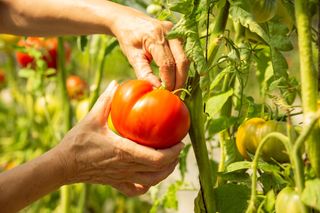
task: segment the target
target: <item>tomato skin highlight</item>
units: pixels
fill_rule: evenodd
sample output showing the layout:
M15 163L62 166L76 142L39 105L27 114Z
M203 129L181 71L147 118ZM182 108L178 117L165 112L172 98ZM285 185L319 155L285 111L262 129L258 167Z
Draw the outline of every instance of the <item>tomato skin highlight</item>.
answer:
M248 160L249 156L247 152L254 154L259 144L263 138L267 135L272 132L278 132L282 133L286 135L287 133L287 128L285 122L280 122L272 120L266 121L261 118L251 118L243 123L239 128L236 137L236 144L239 152L244 158ZM287 154L284 146L280 140L274 138L270 138L268 142L267 141L262 150L262 155L263 159L270 162L272 158L279 162L288 162L289 158Z
M190 126L190 118L188 109L179 97L164 89L153 89L153 86L149 82L142 80L129 80L119 86L114 96L111 107L111 116L113 125L119 134L140 144L151 147L161 149L170 147L180 142L184 138L188 131Z
M276 213L300 213L304 212L303 209L304 207L299 195L293 188L290 187L286 187L280 191L278 195L276 200L275 207Z

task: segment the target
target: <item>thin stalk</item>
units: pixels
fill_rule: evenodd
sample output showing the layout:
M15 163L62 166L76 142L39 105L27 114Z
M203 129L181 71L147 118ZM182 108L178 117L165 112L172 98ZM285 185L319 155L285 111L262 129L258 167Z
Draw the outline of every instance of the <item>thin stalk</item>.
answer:
M63 132L64 134L72 128L72 120L71 105L68 96L66 88L66 78L67 74L65 68L65 62L64 43L63 38L59 37L58 40L58 68L59 72L58 73L60 92L62 101L62 105L64 114L63 116L65 119ZM70 197L70 186L62 186L60 191L61 197L61 211L62 213L66 213L71 212Z
M311 36L311 26L308 8L309 0L295 0L295 12L296 22L298 33L299 56L300 58L300 68L301 84L302 102L304 114L304 122L308 123L311 114L317 111L317 73L313 65L312 57ZM320 177L320 141L318 141L318 136L320 133L320 131L318 124L311 133L311 134L307 141L307 152L311 162L312 167L313 167L318 177Z
M104 38L102 38L102 41L100 45L102 46L101 50L98 53L98 64L99 64L98 68L98 72L96 73L94 82L95 88L91 96L90 103L90 110L98 98L99 96L101 84L103 78L104 68L106 56L108 54L116 47L118 43L116 39L112 39L111 42L108 42L108 39Z

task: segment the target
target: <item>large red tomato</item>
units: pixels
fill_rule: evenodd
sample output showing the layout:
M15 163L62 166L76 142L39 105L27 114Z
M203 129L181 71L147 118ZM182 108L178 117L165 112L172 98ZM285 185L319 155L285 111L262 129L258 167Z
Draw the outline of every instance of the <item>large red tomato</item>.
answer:
M43 60L45 60L47 64L48 68L57 68L57 54L58 42L57 38L45 38L33 37L29 37L26 39L22 39L18 42L18 46L23 47L27 48L26 49L30 48L34 48L40 51L41 51ZM28 54L23 52L16 52L16 57L18 62L22 67L26 67L34 62L34 58ZM69 46L66 42L64 46L65 47L66 55L66 60L68 61L70 57L70 53L71 51Z
M188 131L190 126L190 122L189 111L179 97L164 89L153 89L153 86L149 82L142 80L130 80L120 85L114 96L111 107L111 118L115 128L122 136L130 139L140 144L160 149L170 147L180 142L184 138Z

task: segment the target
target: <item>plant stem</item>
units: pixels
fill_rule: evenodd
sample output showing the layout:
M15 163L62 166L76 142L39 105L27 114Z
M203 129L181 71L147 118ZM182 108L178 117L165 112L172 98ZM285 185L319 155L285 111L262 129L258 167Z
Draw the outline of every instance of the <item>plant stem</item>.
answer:
M190 128L189 133L193 147L197 162L199 170L199 174L201 189L203 193L204 205L207 213L216 213L216 205L214 197L213 180L214 175L211 166L208 154L205 138L205 132L204 128L205 120L205 116L203 111L203 107L202 92L199 85L199 78L197 84L192 87L191 96L186 97L186 103L189 109L191 120L191 124Z
M208 62L209 68L213 62L220 46L219 38L224 32L227 23L229 12L230 4L227 0L224 6L220 11L215 20L214 27L210 37L208 51Z
M59 37L58 40L58 63L59 75L58 73L60 90L62 100L62 104L64 115L65 121L64 125L63 134L64 134L71 129L72 125L72 120L71 105L68 96L66 88L66 78L67 74L65 68L65 62L64 43L63 38ZM62 213L66 213L71 212L70 199L70 186L62 186L61 189L61 211Z
M101 84L103 76L104 71L104 67L106 55L112 51L117 45L118 43L116 39L111 39L110 43L109 40L107 38L103 37L100 46L102 47L100 51L98 53L98 65L99 63L98 71L95 76L95 80L94 82L95 88L91 96L90 101L90 110L98 98L100 91Z
M309 11L308 6L309 0L295 0L295 12L296 22L298 33L298 42L299 48L300 66L301 86L302 98L302 102L304 114L304 123L307 124L310 118L310 114L317 111L317 73L313 65L312 57L311 36L311 27L310 18L308 15ZM311 162L311 164L315 171L318 177L320 177L320 143L318 140L318 135L320 135L320 130L318 124L311 133L311 134L307 141L307 152Z

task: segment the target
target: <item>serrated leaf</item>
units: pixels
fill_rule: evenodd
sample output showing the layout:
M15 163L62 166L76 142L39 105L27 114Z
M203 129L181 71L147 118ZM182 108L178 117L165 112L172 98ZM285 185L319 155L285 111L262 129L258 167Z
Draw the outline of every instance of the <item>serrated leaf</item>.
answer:
M180 188L182 184L183 183L179 181L169 186L168 191L167 191L165 196L163 200L164 207L167 208L173 209L177 210L178 206L178 203L176 194L177 192Z
M305 204L314 208L319 211L320 211L320 180L318 177L317 179L311 180L306 181L305 188L303 191L301 199Z
M288 66L287 62L285 58L282 54L281 52L276 49L271 47L271 58L274 74L277 79L281 77L288 78L288 72L287 74Z
M217 212L230 213L240 212L244 212L248 204L248 201L250 197L250 190L247 186L243 185L231 184L224 184L215 189L217 208Z
M211 91L214 90L215 87L218 86L221 81L225 76L226 74L230 73L229 69L224 69L224 70L217 74L215 78L210 85L210 89Z
M249 29L250 31L255 33L261 37L265 42L269 43L270 38L263 28L255 21L251 13L241 7L241 3L238 2L240 1L234 1L231 5L229 11L230 14L233 20L241 23L241 25Z
M182 14L189 15L193 10L193 0L173 0L175 1L170 1L170 3L168 5L171 11L173 11L178 12Z
M220 94L209 98L206 104L206 113L208 113L211 118L215 118L214 117L221 109L229 98L230 97L233 95L233 89L231 89L226 92Z
M288 32L289 32L287 27L284 25L280 23L274 22L269 22L268 24L269 30L269 34L270 38L269 45L278 50L283 51L289 51L293 49L293 46L290 40L287 36Z

